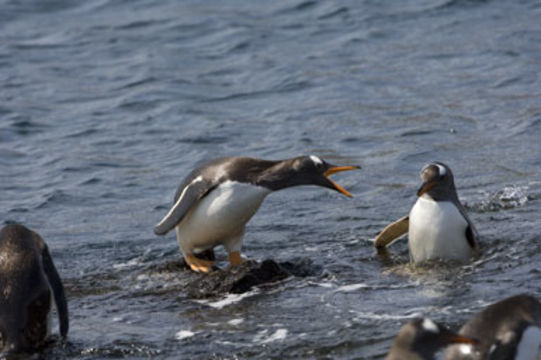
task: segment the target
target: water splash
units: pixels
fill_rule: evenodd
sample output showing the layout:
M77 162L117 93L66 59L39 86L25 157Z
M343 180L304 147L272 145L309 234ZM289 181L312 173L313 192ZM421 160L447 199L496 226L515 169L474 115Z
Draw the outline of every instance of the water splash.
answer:
M513 209L522 206L528 202L529 198L527 194L529 187L527 186L510 185L504 187L504 188L493 193L487 193L487 199L476 205L471 206L475 211L482 212L490 212Z

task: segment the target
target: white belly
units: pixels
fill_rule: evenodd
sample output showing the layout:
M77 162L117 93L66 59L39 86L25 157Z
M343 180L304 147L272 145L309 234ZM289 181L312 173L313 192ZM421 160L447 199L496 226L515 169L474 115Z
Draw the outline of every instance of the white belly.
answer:
M270 190L266 188L232 181L226 181L213 190L196 205L176 227L179 245L183 252L189 253L202 251L223 243L232 237L241 236L245 225L255 213Z
M515 358L517 360L537 360L540 353L541 339L541 328L536 326L528 326L523 333L520 341L517 347L517 350Z
M410 257L413 262L420 262L431 259L451 259L465 261L472 255L472 250L467 241L465 233L468 224L456 206L451 202L446 201L442 202L437 202L429 198L420 197L415 204L412 209L409 216L409 243Z

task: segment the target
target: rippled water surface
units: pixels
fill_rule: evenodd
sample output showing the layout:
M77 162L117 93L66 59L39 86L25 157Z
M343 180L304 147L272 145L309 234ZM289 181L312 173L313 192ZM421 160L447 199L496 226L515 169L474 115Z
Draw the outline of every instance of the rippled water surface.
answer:
M422 313L455 328L488 303L522 291L541 296L541 236L540 223L541 176L541 1L410 0L406 1L186 1L32 0L0 1L0 222L19 221L38 231L48 243L67 290L72 320L68 347L49 349L45 358L105 359L122 358L258 359L277 358L382 359L402 323ZM318 275L297 277L244 294L195 302L183 292L183 272L171 265L181 260L174 234L156 238L151 228L166 213L178 184L198 161L225 155L244 155L272 159L286 158L314 153L336 164L361 164L362 171L339 174L334 178L356 196L352 200L322 188L302 187L271 194L248 225L243 253L249 258L285 261L301 256L312 261ZM458 191L481 235L483 256L466 266L409 266L405 240L392 246L389 258L376 255L371 240L388 222L406 214L415 199L419 169L431 159L446 162L454 171ZM225 253L218 251L221 264L225 265Z

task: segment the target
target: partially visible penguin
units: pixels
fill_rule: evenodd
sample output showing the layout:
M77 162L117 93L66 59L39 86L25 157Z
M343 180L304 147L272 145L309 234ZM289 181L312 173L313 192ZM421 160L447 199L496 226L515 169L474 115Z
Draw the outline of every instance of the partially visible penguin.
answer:
M443 326L427 318L412 320L406 324L400 329L385 360L432 360L436 358L436 353L441 349L452 344L461 344L466 346L470 351L477 342L475 339L457 334L452 332Z
M69 324L67 304L63 286L45 242L37 233L21 225L14 224L6 226L0 230L0 345L1 355L8 356L13 354L31 352L44 345L50 330L50 316L52 303L55 302L59 318L60 333L63 338L67 336Z
M351 197L350 193L328 177L332 174L349 170L359 169L359 166L336 166L328 163L316 156L312 155L283 160L275 161L244 157L230 157L215 159L195 169L186 177L177 190L172 208L154 228L156 235L164 235L172 229L176 229L178 243L186 261L193 271L209 272L213 265L213 261L206 260L197 255L203 253L213 258L213 247L223 244L229 255L229 261L233 267L243 262L240 252L243 241L245 225L256 212L267 195L274 191L301 185L314 185L326 187Z
M454 182L454 177L450 167L440 162L433 162L424 166L420 173L422 184L417 193L418 198L408 215L387 226L376 238L374 246L379 249L384 248L408 232L408 243L411 262L418 263L426 260L437 259L466 261L479 252L478 234L472 222L466 212L458 197Z
M479 340L477 351L470 353L463 353L458 345L450 347L446 353L445 360L538 360L541 356L541 303L535 298L526 294L520 294L499 301L490 305L473 317L463 325L459 332L460 336L474 337Z

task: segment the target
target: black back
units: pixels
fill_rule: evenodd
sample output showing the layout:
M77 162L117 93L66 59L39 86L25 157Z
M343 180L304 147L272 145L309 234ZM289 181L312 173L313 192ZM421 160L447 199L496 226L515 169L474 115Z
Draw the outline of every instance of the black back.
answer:
M486 359L491 349L495 359L511 359L514 357L501 357L504 353L508 355L516 351L516 345L520 340L523 330L528 326L534 324L541 327L541 303L533 297L526 294L521 294L504 299L489 306L469 320L461 329L459 333L463 335L473 337L479 339L478 350L481 358ZM455 346L449 349L446 355L446 360L465 359L469 359L461 354Z
M0 297L0 328L2 332L3 346L16 351L39 347L43 344L47 333L47 324L51 303L51 291L57 305L61 335L65 337L69 326L67 305L63 287L44 241L38 234L21 225L9 225L0 230L0 287L4 296Z

